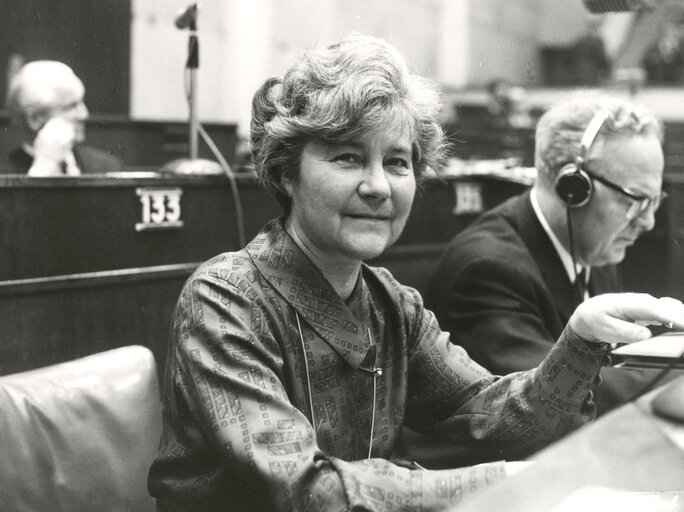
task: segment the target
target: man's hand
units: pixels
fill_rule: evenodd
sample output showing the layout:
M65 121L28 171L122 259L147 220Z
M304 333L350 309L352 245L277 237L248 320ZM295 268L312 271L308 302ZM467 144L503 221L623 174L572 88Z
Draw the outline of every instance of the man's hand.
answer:
M630 293L600 295L589 299L581 304L572 315L567 326L578 336L587 342L624 343L631 343L651 337L651 331L644 325L653 324L662 324L670 326L677 330L684 330L684 304L678 300L671 298L656 298L648 294Z
M31 176L40 176L59 175L63 174L62 169L62 164L71 152L76 141L76 129L73 122L60 117L54 117L47 121L38 133L34 141L34 162L28 173Z

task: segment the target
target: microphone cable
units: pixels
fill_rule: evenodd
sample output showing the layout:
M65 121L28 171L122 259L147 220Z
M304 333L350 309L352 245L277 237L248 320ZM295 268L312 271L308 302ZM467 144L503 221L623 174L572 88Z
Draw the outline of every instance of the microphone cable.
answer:
M199 121L197 125L198 132L218 162L229 182L234 205L239 248L243 248L246 244L245 236L244 215L241 199L234 173L216 145ZM186 99L189 106L191 100L190 96L189 73L189 68L184 67L185 75L184 86Z
M197 123L197 128L202 138L217 159L220 165L228 179L230 184L231 193L233 198L236 218L236 224L239 246L239 248L246 246L244 222L244 213L242 205L238 186L233 172L229 165L217 147L204 128L201 123Z

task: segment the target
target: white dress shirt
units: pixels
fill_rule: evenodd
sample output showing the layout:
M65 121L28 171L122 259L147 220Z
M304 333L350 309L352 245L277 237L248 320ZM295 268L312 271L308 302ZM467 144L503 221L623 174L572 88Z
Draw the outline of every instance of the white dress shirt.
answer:
M585 273L585 284L583 282L584 298L589 298L588 285L591 268L577 264L573 270L573 258L569 251L565 248L553 231L550 226L542 211L537 198L535 189L533 188L530 194L531 204L536 215L543 228L549 237L562 263L571 283L575 284L576 278L584 269Z

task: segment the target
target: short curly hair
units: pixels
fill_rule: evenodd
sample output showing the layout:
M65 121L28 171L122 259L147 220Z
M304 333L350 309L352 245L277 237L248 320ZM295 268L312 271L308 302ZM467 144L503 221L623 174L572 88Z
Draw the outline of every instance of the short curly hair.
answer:
M581 151L581 139L592 118L600 111L606 112L607 117L599 132L599 137L614 133L621 134L654 134L662 143L664 130L662 122L643 106L630 100L606 94L598 91L584 90L572 94L551 107L541 116L537 124L535 138L535 165L538 170L553 180L561 168L566 164L574 162Z
M354 33L337 43L308 51L295 61L282 78L269 78L253 96L250 141L255 171L261 184L273 193L285 212L290 214L291 202L282 185L284 178L290 179L298 173L303 147L308 141L348 142L376 130L395 120L405 121L412 131L414 140L414 169L418 180L430 169L439 172L445 167L447 160L446 140L438 118L442 103L441 94L433 83L410 72L404 59L396 49L383 40L371 36Z

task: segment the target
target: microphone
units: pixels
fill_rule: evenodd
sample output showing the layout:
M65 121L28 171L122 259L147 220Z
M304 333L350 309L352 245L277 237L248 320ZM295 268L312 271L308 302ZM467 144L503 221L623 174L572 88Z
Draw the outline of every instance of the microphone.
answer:
M597 14L599 13L614 12L652 10L661 5L676 3L683 3L682 0L677 1L675 0L583 0L585 7L592 13Z
M189 28L192 30L196 30L196 23L198 7L197 3L189 5L186 9L182 10L175 20L175 24L176 28L181 29Z

